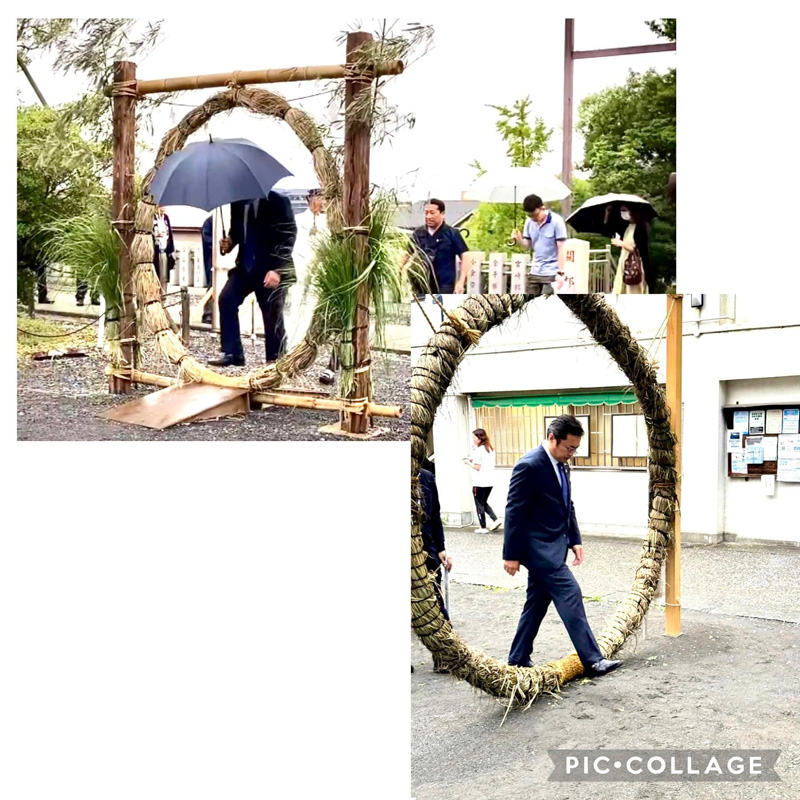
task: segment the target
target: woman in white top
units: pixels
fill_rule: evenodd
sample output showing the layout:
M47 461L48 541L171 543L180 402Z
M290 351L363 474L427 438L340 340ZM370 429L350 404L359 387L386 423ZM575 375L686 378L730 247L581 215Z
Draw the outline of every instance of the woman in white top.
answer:
M473 475L473 492L480 525L475 532L480 533L487 533L500 527L502 522L487 503L494 484L495 452L488 435L484 429L478 427L473 433L474 451L472 459L464 459L466 464L476 471ZM486 524L486 514L493 520L487 530Z

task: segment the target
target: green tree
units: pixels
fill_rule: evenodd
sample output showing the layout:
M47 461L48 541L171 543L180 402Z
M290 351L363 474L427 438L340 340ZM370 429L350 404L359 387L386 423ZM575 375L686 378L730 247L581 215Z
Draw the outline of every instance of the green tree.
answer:
M657 276L666 287L673 283L675 274L675 205L667 198L666 189L670 173L676 171L676 71L672 69L663 74L652 70L640 74L631 71L624 86L612 87L585 98L580 104L578 128L585 140L584 160L580 167L589 172L592 194L619 192L636 194L651 202L660 215L651 227L651 257Z
M545 126L543 118L538 117L531 123L529 118L531 101L529 96L514 102L512 106L496 105L488 106L498 112L499 118L496 123L496 128L507 147L506 153L513 167L527 167L538 163L549 150L549 141L553 131ZM465 226L469 233L468 243L471 249L502 252L509 250L510 233L515 226L519 227L523 224L525 217L521 209L522 197L516 207L512 204L482 203ZM470 166L478 170L479 176L485 172L476 158Z
M537 116L532 127L529 120L529 111L531 104L530 95L514 102L512 107L495 105L488 106L497 111L500 118L496 123L496 127L507 146L506 154L511 160L511 167L527 167L540 162L542 157L549 151L548 144L554 129L547 129L542 118Z
M133 60L153 49L161 37L162 20L151 22L133 19L111 18L71 19L66 18L50 19L21 18L17 20L17 50L18 66L30 67L35 56L46 53L55 53L54 68L64 73L75 73L86 79L86 90L74 101L59 107L59 123L64 130L76 123L97 140L105 142L110 166L112 129L111 116L111 103L102 90L111 83L114 60ZM144 96L137 103L137 121L149 126L152 109L174 95Z
M102 184L102 178L106 170L104 147L85 140L76 124L64 130L60 124L59 112L53 108L21 107L17 111L17 257L18 269L26 268L34 272L47 264L46 250L48 237L45 228L56 219L77 215L93 204L103 202L107 196ZM23 279L21 291L27 291L27 284Z
M651 31L652 31L662 38L666 38L673 42L676 42L676 19L672 18L652 20L646 22Z

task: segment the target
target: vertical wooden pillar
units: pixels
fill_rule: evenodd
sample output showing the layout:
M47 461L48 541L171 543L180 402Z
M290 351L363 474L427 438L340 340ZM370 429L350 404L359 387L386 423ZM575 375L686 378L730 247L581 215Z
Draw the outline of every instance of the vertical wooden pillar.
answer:
M350 109L352 105L363 92L369 92L372 84L370 77L356 80L347 79L345 99L344 199L344 221L347 228L361 228L368 225L369 197L370 121L355 119ZM353 332L353 359L354 379L349 398L371 398L371 382L369 332L369 291L363 283L357 290L357 307ZM367 231L351 230L346 234L353 237L359 273L366 267L369 252ZM350 433L366 433L369 422L368 415L343 411L340 424L343 430ZM353 64L354 52L372 39L371 34L364 32L354 32L347 35L347 64Z
M562 176L562 182L571 189L572 177L572 134L573 112L573 75L574 61L573 57L574 47L574 19L565 19L564 85L563 112ZM571 208L571 195L562 201L561 205L563 216L569 215Z
M114 63L113 79L115 86L112 92L113 127L113 188L112 209L114 224L121 237L120 245L119 266L123 305L120 314L120 337L123 358L134 368L136 329L133 302L134 293L131 249L134 233L133 191L135 167L135 97L136 63L122 61ZM125 393L130 391L132 381L113 377L109 380L112 393Z
M667 553L666 572L666 591L665 634L669 636L677 636L681 634L681 610L680 606L681 586L680 560L681 556L681 519L680 510L682 459L681 446L682 424L682 333L683 295L667 295L667 375L667 403L670 410L671 425L677 441L675 450L677 481L677 505L674 517L674 537Z

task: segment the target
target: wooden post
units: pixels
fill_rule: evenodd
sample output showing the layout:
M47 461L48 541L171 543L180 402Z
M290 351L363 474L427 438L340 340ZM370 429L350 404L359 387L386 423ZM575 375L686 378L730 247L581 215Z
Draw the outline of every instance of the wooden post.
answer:
M190 338L190 303L188 287L182 285L181 290L181 336L184 346L188 347Z
M367 230L359 230L368 224L369 200L370 123L365 120L354 119L351 108L361 94L370 90L372 82L369 77L362 79L347 79L345 101L344 196L344 213L345 227L360 229L346 233L353 238L359 273L365 268L368 256L368 241ZM369 333L369 293L366 284L362 283L357 290L355 324L352 332L353 342L353 386L347 399L365 398L372 401L371 383ZM368 415L342 411L340 423L343 430L352 433L366 433L369 421ZM355 51L372 40L371 34L364 32L354 32L347 35L347 61L350 65L355 59Z
M120 317L119 331L122 355L131 368L135 367L135 346L136 330L133 306L134 289L132 279L131 247L134 231L133 191L135 164L135 96L129 88L122 87L112 92L113 130L113 201L112 210L115 227L121 237L119 262L120 282L123 302ZM136 84L136 63L120 61L114 63L114 84ZM109 389L114 393L128 393L132 382L112 377Z
M667 403L670 410L671 425L677 441L675 446L677 482L677 504L674 517L674 531L673 540L667 552L666 571L666 594L665 633L668 637L681 635L681 610L680 603L681 591L680 570L681 542L680 511L682 459L681 450L682 408L682 333L683 295L667 295L667 370L666 377Z
M573 58L574 44L574 19L565 19L564 85L563 108L563 135L562 158L562 182L571 189L572 177L572 132L573 110L573 84L574 62ZM571 208L571 195L561 201L562 215L565 217L569 215Z

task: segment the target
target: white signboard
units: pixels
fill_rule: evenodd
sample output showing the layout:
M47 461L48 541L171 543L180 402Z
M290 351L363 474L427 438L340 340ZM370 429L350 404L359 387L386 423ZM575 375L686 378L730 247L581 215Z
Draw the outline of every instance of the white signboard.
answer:
M783 413L782 434L795 434L800 433L800 409L784 409Z
M764 436L761 440L763 449L764 461L776 461L778 457L778 436Z
M510 294L524 294L526 290L526 283L530 259L527 254L513 254L511 261L511 283Z
M728 431L727 447L726 452L731 453L741 451L743 447L742 438L743 434L739 431Z
M778 434L782 433L782 419L783 413L781 409L770 409L766 411L766 434Z
M462 260L465 260L469 267L467 282L467 293L472 294L482 294L482 285L481 266L484 256L484 252L474 251L468 251L462 255Z
M749 416L747 411L734 411L733 416L733 430L743 433L748 433L749 427Z
M612 418L612 457L615 458L647 456L648 450L647 430L644 415L628 415L614 414Z
M748 470L745 458L744 451L741 451L732 453L731 458L731 471L735 474L747 474Z
M800 482L800 434L783 434L779 437L778 448L778 467L777 480L787 482Z
M506 257L506 253L490 253L489 258L489 286L488 293L493 294L500 294L505 293L505 278L503 273Z
M568 239L565 243L565 254L564 275L557 275L553 287L556 294L573 293L586 294L589 290L589 257L590 245L588 241L577 239Z
M765 412L762 410L749 411L749 434L763 434L765 425Z
M767 496L774 496L775 492L775 475L761 475L761 482L764 493Z

